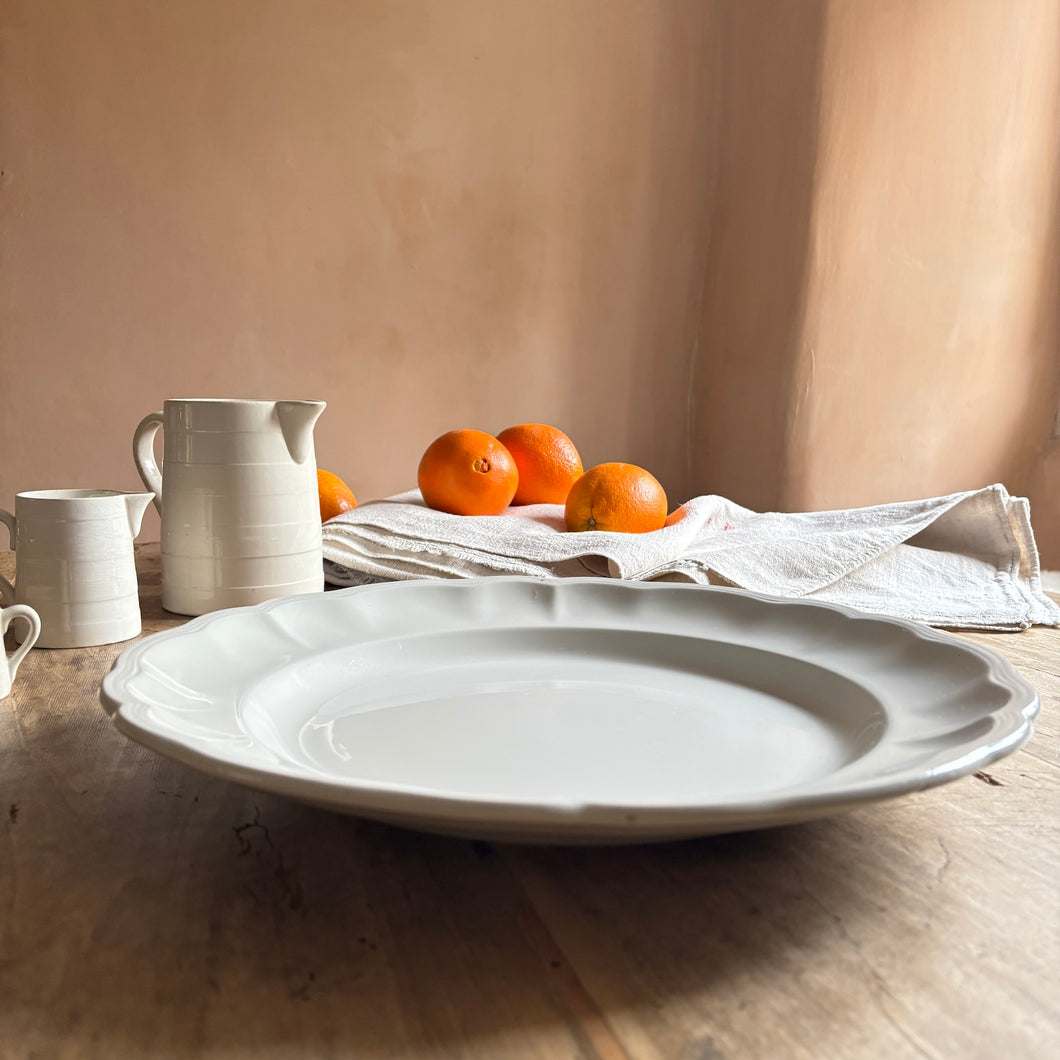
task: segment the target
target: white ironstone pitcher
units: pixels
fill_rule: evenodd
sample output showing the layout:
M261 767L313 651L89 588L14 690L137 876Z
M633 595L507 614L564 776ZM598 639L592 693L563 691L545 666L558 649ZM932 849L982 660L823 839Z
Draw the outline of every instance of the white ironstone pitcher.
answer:
M229 607L246 605L281 596L324 590L319 507L313 428L326 403L319 401L277 401L226 399L172 399L164 401L164 411L148 414L134 431L134 457L140 476L154 495L161 517L162 605L167 610L189 616ZM164 458L160 472L153 451L154 436L161 426L164 433Z

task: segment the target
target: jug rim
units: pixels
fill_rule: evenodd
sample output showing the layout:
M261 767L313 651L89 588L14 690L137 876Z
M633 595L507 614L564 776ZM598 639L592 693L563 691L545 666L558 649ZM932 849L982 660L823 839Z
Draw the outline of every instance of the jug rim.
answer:
M163 399L165 403L232 405L275 405L281 402L288 404L299 404L312 405L327 404L323 399L271 399L237 398L180 397Z
M16 494L16 499L35 500L85 500L108 499L116 497L150 497L154 495L148 491L133 491L81 488L66 488L62 489L52 489L23 491Z

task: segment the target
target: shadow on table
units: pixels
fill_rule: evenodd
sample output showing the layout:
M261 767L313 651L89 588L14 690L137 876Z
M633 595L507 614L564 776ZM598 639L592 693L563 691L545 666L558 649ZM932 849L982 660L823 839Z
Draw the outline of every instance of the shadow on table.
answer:
M84 842L104 847L107 876L78 874L78 850L63 851L47 888L55 898L53 933L36 940L13 933L15 988L7 997L9 1025L23 1029L20 1040L90 1042L99 1055L193 1055L203 1048L259 1055L312 1055L314 1050L358 1057L431 1055L433 1049L463 1043L500 1056L496 1043L526 1041L562 1056L594 1055L585 1025L607 1028L609 1017L634 1008L649 1014L678 997L737 990L743 981L794 974L843 923L880 914L858 899L858 879L888 856L880 835L856 815L799 826L677 843L627 847L562 848L503 846L425 835L336 815L197 777L194 801L181 797L179 767L166 764L153 794L167 828L123 835L120 797L106 829L89 823ZM130 811L128 821L153 819Z

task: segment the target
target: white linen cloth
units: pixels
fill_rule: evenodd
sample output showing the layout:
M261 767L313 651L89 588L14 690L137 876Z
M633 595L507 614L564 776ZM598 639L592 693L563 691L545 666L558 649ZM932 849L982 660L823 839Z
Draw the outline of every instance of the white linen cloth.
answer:
M323 524L323 547L326 581L341 586L378 580L523 575L541 578L593 575L634 580L676 580L735 586L774 595L815 599L945 627L1018 631L1033 624L1060 625L1060 608L1044 594L1027 499L1011 496L1001 484L940 497L847 510L800 513L758 513L715 495L697 497L684 504L685 517L673 525L644 535L597 531L565 533L562 505L517 506L493 518L454 516L427 508L417 490L363 505Z

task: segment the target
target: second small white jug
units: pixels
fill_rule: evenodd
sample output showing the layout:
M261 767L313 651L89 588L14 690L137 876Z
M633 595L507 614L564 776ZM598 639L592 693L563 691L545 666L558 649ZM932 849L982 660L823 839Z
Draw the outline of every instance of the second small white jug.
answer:
M319 401L281 401L185 398L165 400L163 411L149 414L139 423L134 436L134 458L143 482L153 491L161 516L162 606L168 611L195 616L226 607L248 605L276 597L324 590L323 565L313 428L326 403ZM153 452L153 438L161 426L164 433L164 457L160 471Z

